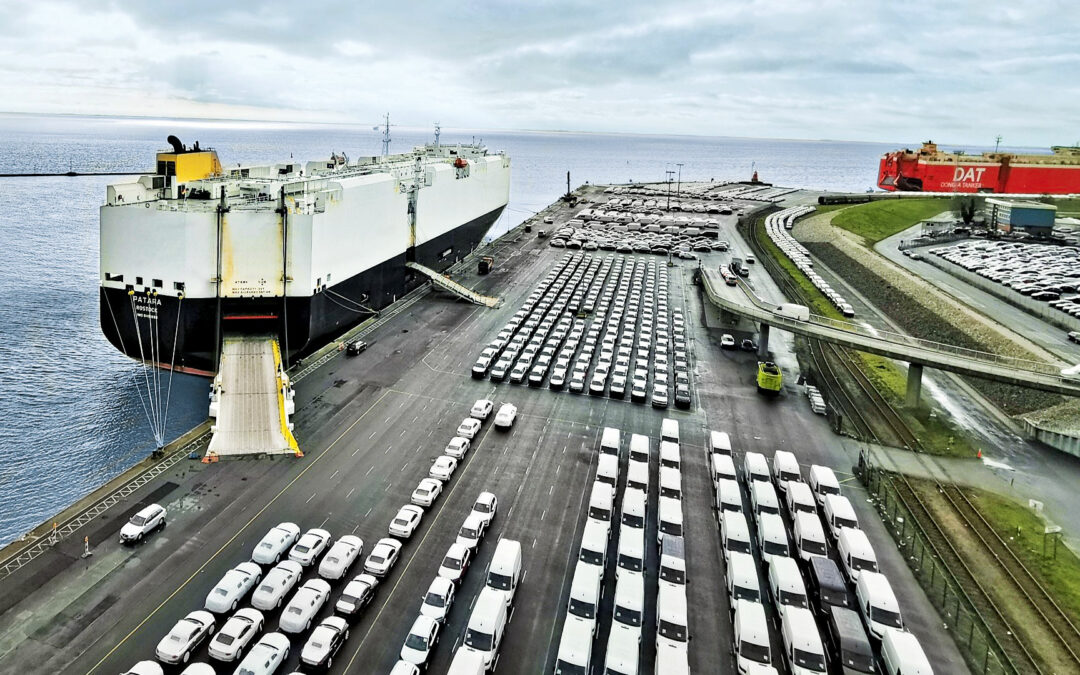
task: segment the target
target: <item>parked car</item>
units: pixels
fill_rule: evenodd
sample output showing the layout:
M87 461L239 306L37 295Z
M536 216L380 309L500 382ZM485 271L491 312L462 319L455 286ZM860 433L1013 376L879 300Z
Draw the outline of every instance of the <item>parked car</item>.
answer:
M335 604L334 611L347 617L357 616L370 602L373 598L379 582L377 578L371 574L361 573L349 582Z
M300 654L300 660L303 665L314 668L331 668L333 659L349 636L349 625L342 617L332 616L326 618L315 628Z
M296 543L300 536L300 529L296 524L289 522L283 522L268 531L256 546L252 554L252 561L261 564L277 564L285 552Z
M347 345L346 352L347 356L354 356L358 355L366 350L368 346L368 344L362 340L354 340Z
M235 672L244 675L272 675L288 656L290 649L290 640L283 634L276 631L263 635L239 665Z
M192 653L201 643L212 635L215 629L215 620L212 614L203 610L195 610L177 622L167 635L158 644L154 653L159 661L170 664L187 663Z
M252 606L261 610L271 610L281 606L284 596L291 591L303 574L303 567L294 561L287 560L278 564L267 573L252 595L251 602Z
M340 579L344 577L354 562L363 552L363 540L355 535L345 535L333 544L320 563L318 571L319 576L326 579Z
M220 613L235 611L240 602L262 578L262 569L256 564L249 562L245 562L230 570L223 576L207 596L204 605L205 609L211 612Z
M431 583L423 598L423 602L420 609L421 614L441 622L445 620L455 598L456 586L452 580L438 575Z
M505 403L500 407L495 419L495 428L508 429L513 426L515 420L517 415L517 407L509 403Z
M150 534L159 529L163 529L166 525L166 510L158 504L152 504L143 508L137 513L121 528L119 537L122 544L137 543Z
M475 402L470 412L470 416L482 420L486 420L491 413L493 408L493 401L486 399L480 399Z
M438 643L441 624L437 621L428 616L420 615L414 622L406 638L400 653L400 659L418 666L426 666L434 648Z
M470 447L470 441L464 437L454 436L450 441L444 450L445 454L458 459L462 459L468 451Z
M430 507L442 492L443 486L442 482L433 478L428 477L421 480L413 492L410 499L411 503L419 506Z
M264 627L264 618L261 612L252 608L242 608L229 618L213 637L208 646L208 653L210 657L221 661L230 662L238 659L245 648L249 645Z
M424 512L423 509L415 505L410 504L401 507L389 526L388 530L390 535L406 539L411 537L417 527L419 526Z
M492 492L481 492L474 503L470 516L475 515L479 516L485 523L485 525L489 525L496 515L498 501L496 496Z
M480 430L481 424L480 420L470 417L462 421L457 430L457 435L467 439L472 440Z
M443 455L435 459L429 471L429 477L445 482L449 481L458 465L458 460L448 455Z

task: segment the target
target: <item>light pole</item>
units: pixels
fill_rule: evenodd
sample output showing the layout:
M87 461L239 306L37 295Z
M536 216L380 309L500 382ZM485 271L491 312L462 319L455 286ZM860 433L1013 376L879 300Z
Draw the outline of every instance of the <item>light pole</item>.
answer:
M682 163L677 163L678 170L677 189L677 197L681 199L681 169L684 164Z
M670 189L672 180L672 177L675 173L675 171L670 169L665 172L667 175L667 209L670 213L670 201L671 193Z

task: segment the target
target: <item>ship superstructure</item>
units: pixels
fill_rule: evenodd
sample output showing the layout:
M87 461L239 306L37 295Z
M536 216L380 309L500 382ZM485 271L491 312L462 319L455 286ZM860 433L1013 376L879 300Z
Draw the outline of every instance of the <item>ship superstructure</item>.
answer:
M364 157L354 161L336 154L325 160L223 168L214 150L186 146L171 135L171 150L158 152L155 173L108 187L106 203L100 209L101 326L108 341L130 357L167 368L208 375L216 373L224 333L265 334L278 339L285 362L309 352L412 289L425 279L407 261L442 272L478 245L509 202L510 157L476 144L427 144L402 154Z
M902 150L888 153L880 159L878 186L884 190L934 192L1033 194L1067 194L1080 193L1080 147L1054 146L1051 154L1029 154L1025 155L997 152L974 155L943 152L932 142L927 141L918 151Z

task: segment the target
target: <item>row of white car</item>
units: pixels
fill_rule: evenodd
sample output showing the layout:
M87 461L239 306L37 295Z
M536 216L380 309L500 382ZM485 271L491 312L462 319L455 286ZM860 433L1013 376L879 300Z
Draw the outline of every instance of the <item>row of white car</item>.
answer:
M831 285L814 270L813 263L806 248L792 237L788 232L796 219L814 210L813 206L797 206L768 215L765 224L767 234L773 242L835 307L844 317L851 318L855 316L853 308L847 300L831 287Z

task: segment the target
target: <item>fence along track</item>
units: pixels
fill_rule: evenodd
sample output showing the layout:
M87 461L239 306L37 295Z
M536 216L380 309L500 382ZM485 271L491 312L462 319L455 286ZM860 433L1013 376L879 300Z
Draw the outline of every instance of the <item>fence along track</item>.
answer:
M1080 632L1056 602L1009 547L993 529L963 491L956 485L938 485L939 489L962 518L1028 603L1042 618L1048 630L1060 644L1071 659L1073 668L1080 668L1080 660L1073 646L1080 646Z

